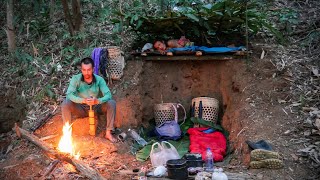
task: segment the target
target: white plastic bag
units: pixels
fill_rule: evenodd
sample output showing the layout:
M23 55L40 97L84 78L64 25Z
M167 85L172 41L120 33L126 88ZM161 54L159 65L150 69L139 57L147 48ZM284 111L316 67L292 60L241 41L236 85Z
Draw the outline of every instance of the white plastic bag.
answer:
M153 144L151 148L150 155L151 162L153 167L161 166L165 164L163 156L164 156L164 153L163 148L159 142L157 142Z
M167 161L173 159L180 159L180 157L176 149L173 145L166 141L164 141L160 144L159 142L154 143L151 148L150 155L151 162L153 167L164 166L165 166Z
M166 141L162 141L161 143L163 150L164 151L166 155L166 159L165 164L168 160L175 159L180 159L180 157L177 150L176 149L172 144Z

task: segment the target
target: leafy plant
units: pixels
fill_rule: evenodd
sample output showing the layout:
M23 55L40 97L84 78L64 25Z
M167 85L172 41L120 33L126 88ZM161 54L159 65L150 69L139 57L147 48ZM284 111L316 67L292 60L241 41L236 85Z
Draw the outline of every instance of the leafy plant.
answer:
M213 3L205 3L202 1L176 0L174 1L167 1L167 8L165 12L153 11L153 8L148 8L140 1L134 1L130 7L130 8L121 11L117 10L113 12L115 16L111 21L114 25L114 32L119 33L128 30L137 32L139 35L148 35L153 38L172 37L178 38L182 35L185 35L190 38L199 39L204 43L212 43L212 39L215 39L217 35L226 34L239 34L240 36L244 36L244 28L246 28L246 16L247 16L249 32L255 34L263 28L266 28L282 41L283 41L282 35L277 29L272 26L268 20L268 16L259 9L258 4L254 1L247 2L242 0L220 0ZM160 9L159 4L154 4L156 8Z
M288 23L296 25L299 23L298 18L298 13L292 9L286 8L285 9L281 9L280 13L279 14L279 19L280 23Z
M68 46L64 48L61 50L61 54L64 58L65 61L63 61L67 64L69 64L76 54L75 55L75 51L76 51L74 46L72 45L73 46Z
M52 92L51 88L52 90L52 86L50 84L46 85L43 89L42 87L41 91L33 98L37 101L41 101L46 97L48 97L50 99L55 99L56 97L55 98L55 94L56 93Z
M19 48L18 47L14 53L14 57L17 61L19 63L28 63L33 60L33 58L30 54L26 53L23 49Z
M269 10L270 15L274 17L278 23L280 27L279 28L290 34L293 31L292 27L298 25L299 23L298 16L298 12L292 9L288 8L284 8L276 10L270 11Z

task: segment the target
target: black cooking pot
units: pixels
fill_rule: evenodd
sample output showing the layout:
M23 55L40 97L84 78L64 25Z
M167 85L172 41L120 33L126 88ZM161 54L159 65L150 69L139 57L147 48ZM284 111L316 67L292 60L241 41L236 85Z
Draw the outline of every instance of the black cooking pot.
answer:
M168 177L171 179L184 180L188 178L187 163L188 162L184 159L175 159L171 160L168 160L166 164L167 166L168 173Z
M192 167L203 167L203 164L202 155L198 153L188 153L184 155L184 159L186 159L187 163L187 168Z

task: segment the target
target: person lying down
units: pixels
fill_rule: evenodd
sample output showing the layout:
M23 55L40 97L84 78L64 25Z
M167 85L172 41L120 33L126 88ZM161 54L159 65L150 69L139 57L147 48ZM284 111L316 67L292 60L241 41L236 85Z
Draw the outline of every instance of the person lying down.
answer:
M167 54L165 55L172 56L173 52L184 51L195 51L197 56L201 56L202 52L209 53L221 53L239 51L244 49L244 47L243 46L237 47L232 46L224 47L214 47L198 46L194 46L194 43L182 36L180 39L175 39L169 40L165 43L164 41L156 40L153 45L154 49L158 51L162 54Z
M181 38L179 39L173 39L169 40L165 43L164 41L156 40L153 45L155 49L161 53L162 54L173 55L173 53L168 51L169 49L176 48L182 48L190 46L194 46L194 42L192 42L188 39L184 37L186 36L181 36ZM197 55L201 55L203 54L199 51Z

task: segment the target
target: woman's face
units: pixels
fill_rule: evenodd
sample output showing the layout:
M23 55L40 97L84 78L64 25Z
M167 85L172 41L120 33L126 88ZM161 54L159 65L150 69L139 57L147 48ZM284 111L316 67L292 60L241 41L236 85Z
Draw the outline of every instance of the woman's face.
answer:
M166 46L163 42L159 41L156 41L154 44L154 48L158 50L166 50Z

